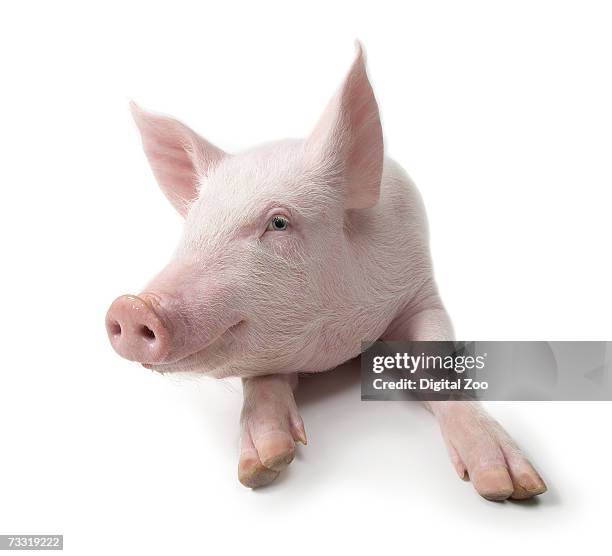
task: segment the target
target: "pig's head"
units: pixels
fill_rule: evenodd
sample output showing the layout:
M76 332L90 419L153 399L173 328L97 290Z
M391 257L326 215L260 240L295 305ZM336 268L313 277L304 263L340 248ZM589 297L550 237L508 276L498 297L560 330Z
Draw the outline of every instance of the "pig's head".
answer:
M218 377L309 370L319 358L322 350L333 348L333 327L338 325L338 311L352 280L347 275L351 263L350 234L350 215L377 204L383 163L383 143L377 105L366 72L362 50L358 44L357 56L340 88L327 107L311 135L305 140L288 140L267 144L240 154L228 155L173 118L147 113L132 104L132 111L142 137L144 150L163 193L185 220L183 237L171 261L139 296L125 295L115 300L107 313L106 326L113 348L122 356L159 371L198 371Z

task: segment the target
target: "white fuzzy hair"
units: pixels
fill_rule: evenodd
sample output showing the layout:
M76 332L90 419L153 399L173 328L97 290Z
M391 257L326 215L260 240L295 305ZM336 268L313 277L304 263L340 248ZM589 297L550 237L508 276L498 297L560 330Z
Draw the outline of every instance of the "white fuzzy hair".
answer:
M334 177L337 172L323 164L313 169L304 163L304 142L296 140L286 140L264 145L241 154L225 158L200 184L199 195L187 214L184 235L176 256L193 258L202 270L195 279L202 281L202 294L181 308L186 318L224 321L230 312L244 314L244 328L236 330L237 340L232 342L232 330L221 346L204 358L193 357L163 369L204 372L215 377L246 376L274 373L315 372L329 369L359 354L362 341L378 339L401 311L431 294L434 288L427 239L425 212L418 192L405 172L393 160L385 159L379 201L373 208L358 210L344 210L340 183ZM278 248L276 236L269 241L245 241L241 233L262 218L262 209L271 202L291 212L295 227ZM229 302L217 303L206 294L206 284L210 279L223 284L232 291Z

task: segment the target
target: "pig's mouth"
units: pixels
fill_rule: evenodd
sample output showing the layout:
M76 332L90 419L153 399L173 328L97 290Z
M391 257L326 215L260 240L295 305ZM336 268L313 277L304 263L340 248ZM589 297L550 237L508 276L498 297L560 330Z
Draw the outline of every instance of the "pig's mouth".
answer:
M242 320L229 327L215 337L205 345L197 350L176 360L166 362L150 363L140 363L145 368L161 372L166 372L196 370L199 361L204 358L207 354L226 346L234 340L237 332L246 322Z

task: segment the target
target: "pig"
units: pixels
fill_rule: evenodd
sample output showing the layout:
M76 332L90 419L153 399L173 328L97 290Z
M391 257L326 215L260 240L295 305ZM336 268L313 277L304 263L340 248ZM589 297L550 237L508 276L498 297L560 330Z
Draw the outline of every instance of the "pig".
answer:
M174 118L148 112L131 102L131 110L142 139L143 149L162 192L185 220L182 237L172 259L139 295L123 295L112 303L105 318L110 343L119 355L160 373L186 371L214 378L241 377L244 395L238 476L243 485L254 488L270 483L292 462L298 441L306 445L306 432L294 398L299 374L327 371L359 355L363 340L453 340L453 328L434 281L425 212L419 193L405 171L385 154L378 106L367 74L363 49L359 41L351 67L307 139L270 142L238 154L228 154ZM546 491L545 483L503 428L476 402L460 401L424 402L438 422L454 468L461 479L469 478L478 493L489 500L527 499Z

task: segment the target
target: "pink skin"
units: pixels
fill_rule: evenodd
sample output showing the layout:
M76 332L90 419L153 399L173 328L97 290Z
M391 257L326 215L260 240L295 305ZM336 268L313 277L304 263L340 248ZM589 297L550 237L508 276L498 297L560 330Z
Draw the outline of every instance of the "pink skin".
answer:
M189 371L214 377L241 376L244 390L239 480L251 488L272 482L293 458L296 442L306 443L305 431L293 397L298 373L326 371L358 355L363 339L437 340L454 338L450 321L438 297L429 255L426 218L418 192L402 168L385 156L378 107L367 76L361 45L347 75L308 139L274 142L231 156L173 118L149 113L131 105L147 157L162 191L185 220L184 234L172 260L139 296L122 296L112 303L105 320L112 347L122 356L160 372ZM438 420L455 469L462 479L468 474L478 492L487 499L527 498L546 491L543 481L502 428L476 404L432 402L427 406Z
M149 367L155 365L184 364L229 343L230 336L236 333L242 319L237 311L232 309L233 290L227 285L202 273L197 265L184 256L171 262L147 287L139 296L124 295L114 301L107 313L106 324L108 335L115 350L124 358L141 363ZM196 298L207 309L195 313L189 310Z
M298 381L296 374L280 375L243 379L244 403L241 415L241 442L238 472L239 480L246 486L253 488L266 485L275 479L282 470L293 460L296 442L300 442L306 445L307 441L303 422L298 412L293 393Z

